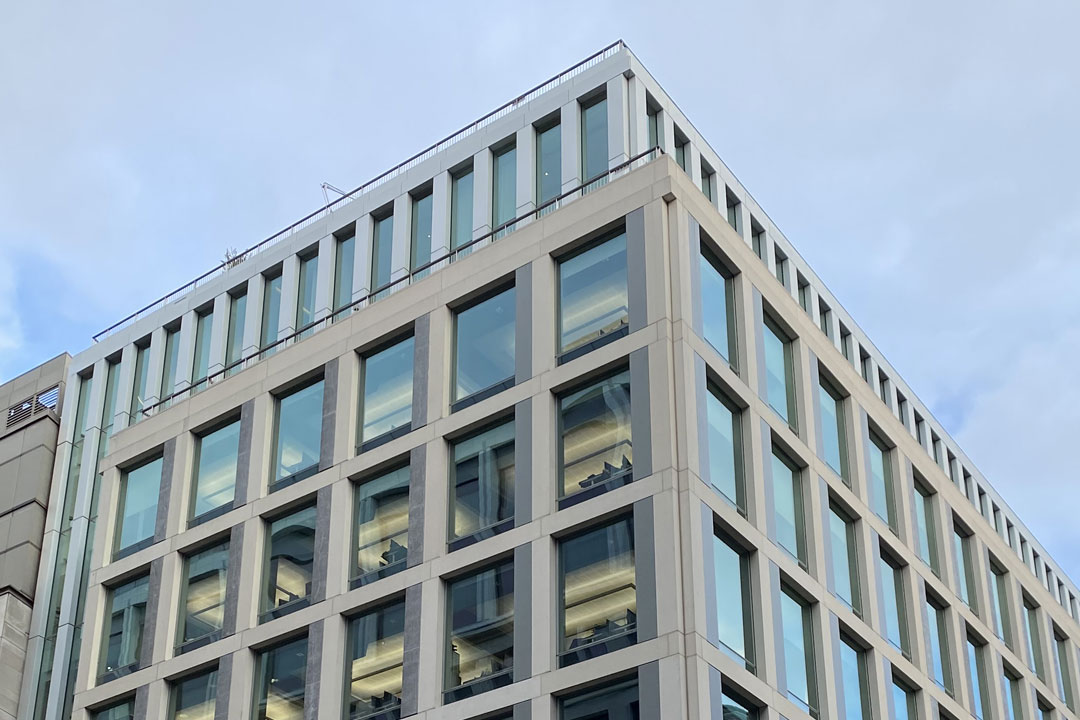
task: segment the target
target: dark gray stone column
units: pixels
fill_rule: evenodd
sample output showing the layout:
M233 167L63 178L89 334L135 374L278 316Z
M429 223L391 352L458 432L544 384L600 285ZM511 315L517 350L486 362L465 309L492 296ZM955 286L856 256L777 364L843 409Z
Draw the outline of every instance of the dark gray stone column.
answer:
M143 627L143 635L141 653L138 664L138 670L151 666L153 658L156 622L162 600L161 590L164 558L156 558L151 562L150 567L148 587L148 598Z
M515 447L514 494L515 526L521 526L529 523L532 518L532 479L531 474L532 464L532 399L528 398L515 405Z
M634 502L633 514L635 567L637 594L637 641L640 643L657 637L657 595L655 561L655 539L653 509L653 498L650 496Z
M648 325L647 308L647 265L644 211L643 206L628 214L625 219L627 265L629 328L631 332L644 328Z
M652 451L651 413L648 346L634 351L630 354L631 434L633 449L633 478L637 480L652 475Z
M415 585L407 588L405 600L405 621L403 671L403 683L401 707L401 716L406 717L416 713L418 706L420 638L421 600L422 585Z
M241 407L240 424L234 499L234 507L245 505L249 498L249 489L252 441L254 424L255 400L251 399L245 402Z
M516 547L514 551L514 651L513 682L519 682L531 677L531 660L533 624L532 617L532 548L530 543Z
M236 632L237 612L237 605L241 589L240 584L244 557L243 544L245 527L245 523L239 523L230 529L228 568L226 578L225 603L223 617L222 637L228 637Z
M326 363L324 368L322 413L320 447L319 471L326 470L334 465L336 413L337 395L339 372L339 358L334 358Z
M304 720L318 720L321 691L321 660L323 653L323 639L325 620L319 620L308 626L307 649L307 660L305 676Z
M424 555L425 482L426 458L426 446L411 449L409 471L410 475L409 484L409 501L407 567L413 567L422 563Z
M324 486L317 491L316 523L314 544L315 550L312 580L312 595L311 600L313 604L321 601L326 598L328 559L330 553L331 531L331 520L332 486Z
M531 263L516 269L515 277L515 383L522 383L532 377L532 329L533 276Z
M221 657L218 663L214 720L230 720L230 716L229 700L232 681L233 655L229 653ZM232 714L239 717L243 712L237 707L237 712Z
M640 717L657 719L661 717L661 698L659 662L655 660L638 666L638 693Z
M176 461L176 438L172 438L164 443L162 461L162 473L160 482L158 503L155 521L154 543L161 542L166 538L170 506L171 489L174 481L174 472Z
M136 691L134 699L134 720L147 720L148 711L149 685L144 685L139 687Z
M430 313L417 317L414 323L414 352L413 385L412 420L412 429L420 428L427 424L428 413L427 402L428 376L428 362L430 342Z

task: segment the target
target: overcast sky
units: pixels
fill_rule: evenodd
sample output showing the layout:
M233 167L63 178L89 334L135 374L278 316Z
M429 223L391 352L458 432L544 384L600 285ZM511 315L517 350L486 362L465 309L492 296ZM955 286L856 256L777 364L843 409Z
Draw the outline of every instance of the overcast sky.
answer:
M423 3L319 2L43 2L7 2L0 25L0 380L5 380L65 350L75 353L90 345L92 334L216 264L228 247L248 247L322 204L321 182L350 189L618 38L625 40L933 412L1072 577L1080 581L1079 483L1072 451L1080 425L1080 391L1075 380L1080 350L1080 43L1080 6L1073 1L829 2L679 2L467 3Z

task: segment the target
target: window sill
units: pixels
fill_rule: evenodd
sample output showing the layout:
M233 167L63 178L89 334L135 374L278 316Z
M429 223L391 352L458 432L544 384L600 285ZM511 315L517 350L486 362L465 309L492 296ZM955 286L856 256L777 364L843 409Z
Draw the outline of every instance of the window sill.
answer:
M139 663L133 663L126 666L120 667L98 676L96 685L100 685L130 674L139 669Z
M310 605L310 597L304 597L261 613L259 617L259 625L292 613L307 607Z
M558 509L562 510L629 484L633 481L633 472L632 468L615 475L603 481L589 486L571 495L564 496L558 500Z
M467 547L511 529L514 527L514 518L511 517L482 529L472 534L451 539L448 543L448 551L451 552Z
M207 511L195 517L191 518L188 522L188 529L192 528L207 522L213 519L221 516L234 509L234 500Z
M371 439L363 442L358 446L357 451L358 454L365 452L380 446L405 435L413 430L411 422L396 428L395 428Z
M637 644L636 624L623 633L598 639L587 643L559 654L558 663L560 668L569 666L590 659L604 655Z
M134 554L153 545L156 541L154 537L150 537L126 547L114 550L112 557L113 562Z
M395 702L386 706L371 710L370 712L364 713L349 714L346 716L348 720L398 720L401 716L400 698L394 698Z
M318 473L319 467L317 463L269 484L268 493L272 493L284 488L302 481Z
M219 630L188 641L176 647L174 653L176 655L180 655L192 651L210 644L222 638L222 632Z
M491 675L481 677L452 689L443 692L443 703L447 704L468 698L509 685L513 682L513 668L509 667Z
M515 377L510 377L502 381L473 393L463 398L452 403L450 407L451 413L457 412L480 402L494 396L515 385Z
M350 590L365 586L384 578L388 577L406 569L406 560L399 561L381 568L353 577L350 581Z

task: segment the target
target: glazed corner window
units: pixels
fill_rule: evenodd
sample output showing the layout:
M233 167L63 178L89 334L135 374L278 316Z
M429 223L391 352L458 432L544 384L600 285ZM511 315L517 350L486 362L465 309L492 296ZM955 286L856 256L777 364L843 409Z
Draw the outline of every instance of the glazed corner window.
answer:
M455 580L448 585L448 632L446 648L446 669L444 702L448 703L511 684L514 654L514 567L512 562L506 562Z
M508 146L493 152L492 213L492 228L500 235L511 228L500 227L515 217L517 204L516 195L516 147L512 144Z
M373 226L370 286L372 294L390 284L391 277L393 234L394 218L391 209L382 211L384 213L379 217L373 216Z
M858 615L861 611L856 534L855 525L844 512L830 504L829 511L829 537L833 569L834 593Z
M916 495L914 505L916 527L919 543L918 549L920 558L932 569L935 574L939 574L939 568L937 546L937 538L933 494L925 489L921 482L916 482L915 487Z
M962 601L977 613L976 604L976 590L974 584L974 571L971 545L972 541L971 537L963 532L954 519L954 542L957 573L957 592Z
M307 637L303 637L259 652L256 661L254 709L254 720L275 720L279 718L302 718L304 714L307 661Z
M870 706L870 700L865 653L846 637L841 636L839 648L843 700L846 720L867 720L872 717Z
M209 368L210 349L214 315L212 310L197 314L196 321L192 376L194 389L200 390L206 387Z
M752 601L748 555L715 530L712 541L713 571L716 600L717 641L720 647L750 670L754 671L753 620Z
M432 242L432 212L433 192L428 189L411 197L410 252L411 262L411 271L416 271L431 262Z
M134 671L140 664L148 598L149 576L143 576L107 590L107 613L103 626L104 634L98 673L99 684Z
M455 313L453 410L491 396L513 385L515 377L515 340L516 288L509 288Z
M910 653L904 585L904 578L902 568L897 565L883 551L879 556L879 574L881 582L884 605L883 621L886 638L906 655Z
M585 387L561 395L558 400L559 411L561 492L559 497L564 500L583 492L574 502L588 498L633 481L631 424L630 371L625 370L616 374L591 383Z
M133 698L129 698L120 702L99 710L91 712L90 716L92 720L133 720L135 716L135 702Z
M170 715L171 720L214 720L216 707L216 694L218 677L217 668L189 676L172 683Z
M261 326L260 345L263 349L277 341L280 323L280 313L282 282L282 277L279 270L276 275L264 277L264 290Z
M380 443L404 435L412 428L414 338L410 337L363 358L362 365L361 451Z
M324 383L320 380L278 398L277 404L274 450L274 463L269 491L271 492L300 481L316 473L319 465L321 445Z
M163 463L162 457L158 458L126 471L122 475L119 493L120 497L117 514L117 525L114 548L114 558L129 554L145 547L152 543L154 536Z
M936 683L951 693L952 689L952 680L949 659L949 634L945 610L928 599L927 606L928 625L927 631L932 664L932 676Z
M771 460L771 464L776 534L777 543L799 561L800 565L805 565L807 556L803 511L804 504L802 474L786 456L774 449Z
M294 330L298 331L315 321L317 279L319 258L317 254L313 254L305 258L300 258L298 279L297 300L294 322ZM306 338L313 332L315 328L308 328L302 331L298 339Z
M536 128L536 176L535 180L536 196L536 205L542 205L558 196L561 191L562 174L561 165L561 125L557 122Z
M221 514L232 508L235 494L235 485L239 448L240 420L237 419L224 426L197 437L194 463L196 470L194 490L190 517L195 521L201 521Z
M403 601L356 616L349 621L347 632L347 655L349 662L346 670L347 706L345 717L349 720L361 720L367 718L390 720L399 717L403 680L405 606Z
M787 679L787 696L812 716L817 717L817 696L811 608L791 593L787 588L782 588L780 595L780 604L784 654L783 660Z
M710 383L706 397L707 411L707 423L708 481L714 488L739 509L745 512L745 494L742 457L742 412Z
M559 720L635 720L640 717L638 685L635 678L571 694L559 699Z
M869 471L869 491L871 508L875 514L895 530L896 526L896 516L891 460L891 450L884 440L871 430L869 437L868 455Z
M180 623L178 634L178 652L185 652L217 640L220 636L223 627L227 573L229 558L229 543L225 542L188 556L185 560L184 570L185 580L182 592Z
M607 173L609 160L608 149L607 105L605 96L581 105L582 176L583 182L589 182Z
M515 424L512 420L452 443L451 489L450 508L451 524L450 541L451 549L497 534L513 527L515 491Z
M407 558L409 513L409 489L410 469L406 466L361 482L355 487L355 503L356 551L353 569L352 587L357 587L405 569Z
M702 332L705 340L732 366L736 366L736 326L734 312L734 285L730 274L702 241L699 258L699 268L701 287Z
M796 427L795 408L795 394L792 341L788 337L770 318L766 317L763 323L763 331L766 385L766 399L769 404L790 427Z
M966 642L969 677L972 690L972 713L977 720L982 720L990 715L987 705L989 701L989 690L987 686L987 677L985 665L985 646L978 642L969 635Z
M473 172L471 166L454 174L452 179L451 196L451 225L450 229L451 249L455 249L472 241L473 227Z
M559 349L563 362L628 333L629 326L626 234L622 232L559 262L558 273L559 295Z
M561 623L559 663L563 667L637 643L636 623L637 603L633 527L633 519L628 517L602 527L591 529L561 541L559 548L560 590L559 610Z
M337 238L336 243L333 300L333 309L336 311L350 304L352 300L355 260L355 252L356 244L355 233L344 237Z
M820 414L820 430L823 458L830 467L850 486L850 479L847 472L846 432L843 397L828 380L822 377L819 381L818 395Z
M264 567L264 591L260 611L260 622L283 616L308 605L311 591L315 546L316 507L310 506L286 516L270 521L267 526L266 563Z

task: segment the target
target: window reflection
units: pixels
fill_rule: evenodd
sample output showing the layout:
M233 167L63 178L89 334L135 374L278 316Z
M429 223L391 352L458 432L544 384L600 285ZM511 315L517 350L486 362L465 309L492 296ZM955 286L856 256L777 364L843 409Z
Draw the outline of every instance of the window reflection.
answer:
M356 489L355 525L357 534L354 572L354 586L387 576L404 569L407 559L409 511L409 467L402 467L359 484Z
M181 647L191 644L187 649L203 644L195 641L209 642L218 638L223 627L229 546L227 541L186 558L185 577L186 582L184 590L179 638Z
M258 656L256 682L255 720L302 720L304 716L306 672L307 664L307 638L304 637L261 652Z
M454 443L452 453L451 539L487 537L512 527L514 510L514 477L515 465L514 422L510 421Z
M306 606L311 592L314 551L316 508L312 506L273 521L268 526L268 543L261 622L289 613Z
M377 716L381 720L397 720L400 716L400 708L403 680L403 661L405 606L402 601L355 617L348 624L347 720L360 720Z
M637 682L635 678L572 694L560 699L559 720L638 720L640 713Z
M280 312L282 281L282 277L279 270L277 275L265 278L260 345L264 348L277 341L280 322Z
M509 684L513 665L514 600L513 563L508 562L492 568L488 568L450 583L448 590L449 629L445 686L447 690L445 700L449 702Z
M774 495L774 514L776 525L776 536L778 544L802 563L806 562L802 485L801 473L784 457L774 450L772 457L772 479Z
M780 593L784 655L787 683L787 696L816 717L816 691L813 670L813 640L810 608L797 599L786 589Z
M149 576L143 576L108 590L103 640L104 646L101 653L99 669L99 683L133 671L141 660L144 625L148 600Z
M583 348L590 343L629 327L628 308L626 235L621 233L559 263L559 317L560 353L564 354Z
M451 248L455 249L472 241L473 230L473 173L471 167L457 173L453 176L451 192Z
M217 668L209 671L185 678L175 683L172 690L172 712L171 716L173 720L213 720L216 708Z
M630 379L629 369L599 381L559 398L562 466L562 497L567 497L585 491L601 492L631 481L633 460L631 430Z
M121 482L118 515L119 520L115 546L116 554L128 553L148 545L154 538L159 493L163 463L160 457L124 473Z
M314 321L316 308L316 292L318 269L318 255L314 255L301 259L299 269L297 304L295 314L295 330L299 330ZM309 337L315 328L310 328L301 333L300 338Z
M791 341L767 318L763 324L767 400L770 405L790 426L794 427L795 421L794 411L795 407Z
M368 356L363 361L362 394L362 423L360 440L362 444L384 437L396 437L410 430L412 418L414 338L410 337L385 349Z
M561 190L561 126L557 123L542 130L538 129L536 137L536 204L541 205L559 195Z
M707 412L707 421L708 479L711 485L733 504L741 509L745 509L745 502L742 476L740 412L724 397L720 395L718 390L710 385L706 396Z
M375 219L373 229L373 238L371 268L371 291L374 292L389 285L391 278L393 228L394 218L392 214L381 218Z
M727 272L713 254L703 244L700 249L699 262L699 269L701 284L702 331L704 338L726 360L734 366L736 357L735 338L734 297L733 283Z
M195 462L196 469L195 488L193 499L192 518L199 518L222 508L230 507L234 499L240 431L240 421L236 420L197 439Z
M317 471L320 457L322 425L323 395L324 381L319 381L279 398L277 404L277 426L275 436L275 463L271 480L270 492L308 477Z
M516 291L511 288L456 313L455 318L455 366L454 398L455 402L474 395L485 397L513 384L515 373L515 335Z

